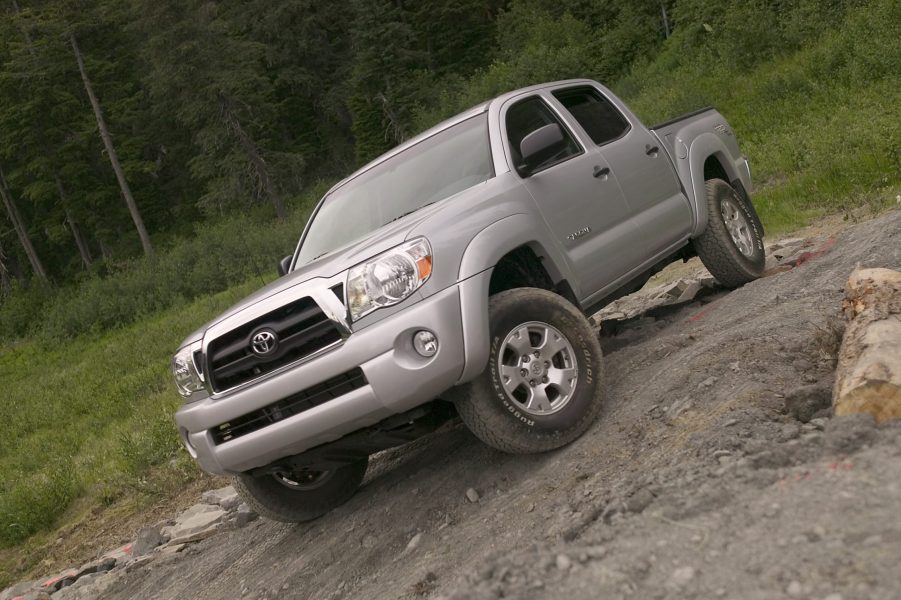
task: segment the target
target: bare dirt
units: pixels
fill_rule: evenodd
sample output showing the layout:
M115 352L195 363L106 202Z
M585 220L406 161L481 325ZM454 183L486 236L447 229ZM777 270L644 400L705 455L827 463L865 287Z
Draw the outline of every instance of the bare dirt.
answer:
M842 287L854 266L901 268L901 210L865 223L813 234L808 255L790 270L774 269L771 275L734 291L714 290L698 302L647 312L623 323L601 323L609 401L599 420L585 436L562 450L539 456L508 456L482 445L460 425L452 425L428 437L374 458L363 487L350 502L315 522L290 527L260 519L239 530L227 531L123 574L103 597L112 599L337 598L699 598L873 600L901 598L901 422L877 426L867 416L832 418L822 407L832 385ZM475 503L466 496L470 487L479 494Z

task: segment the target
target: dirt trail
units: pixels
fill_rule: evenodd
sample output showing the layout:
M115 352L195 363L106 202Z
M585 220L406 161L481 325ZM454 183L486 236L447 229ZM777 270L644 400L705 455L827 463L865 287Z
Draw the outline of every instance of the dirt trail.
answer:
M583 438L562 450L542 456L510 456L488 449L457 424L376 459L360 492L346 505L309 525L287 526L259 519L241 530L228 531L124 574L104 596L111 599L334 598L731 598L892 599L901 597L901 519L901 424L877 427L865 417L818 419L806 424L784 413L785 396L803 384L824 389L832 384L830 320L838 315L843 283L855 265L901 268L901 210L814 241L810 255L798 267L654 316L643 316L603 333L610 401L598 422ZM476 503L466 498L469 487L478 491Z

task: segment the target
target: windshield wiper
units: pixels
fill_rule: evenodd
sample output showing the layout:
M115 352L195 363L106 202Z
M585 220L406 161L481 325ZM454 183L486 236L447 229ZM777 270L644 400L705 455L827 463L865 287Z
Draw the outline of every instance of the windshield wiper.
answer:
M426 207L436 203L438 201L433 201L422 205L417 208L413 209L402 214L394 218L383 224L383 226L398 220L402 218L420 210Z

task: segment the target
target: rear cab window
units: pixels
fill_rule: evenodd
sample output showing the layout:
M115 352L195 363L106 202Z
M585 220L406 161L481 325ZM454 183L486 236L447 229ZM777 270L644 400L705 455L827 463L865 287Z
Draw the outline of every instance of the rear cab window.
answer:
M575 87L554 91L553 95L567 110L585 131L595 144L600 146L623 137L631 127L629 123L616 107L594 87L588 86Z

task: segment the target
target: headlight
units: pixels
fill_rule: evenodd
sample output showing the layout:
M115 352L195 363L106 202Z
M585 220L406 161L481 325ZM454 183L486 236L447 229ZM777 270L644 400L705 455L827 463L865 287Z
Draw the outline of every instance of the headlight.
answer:
M419 238L399 246L350 269L347 280L347 296L350 315L352 320L356 320L379 308L394 305L407 298L427 281L432 271L432 250L426 238Z
M193 393L205 390L203 381L197 370L193 360L194 344L183 347L177 352L173 359L171 367L179 393L186 398L190 397Z

